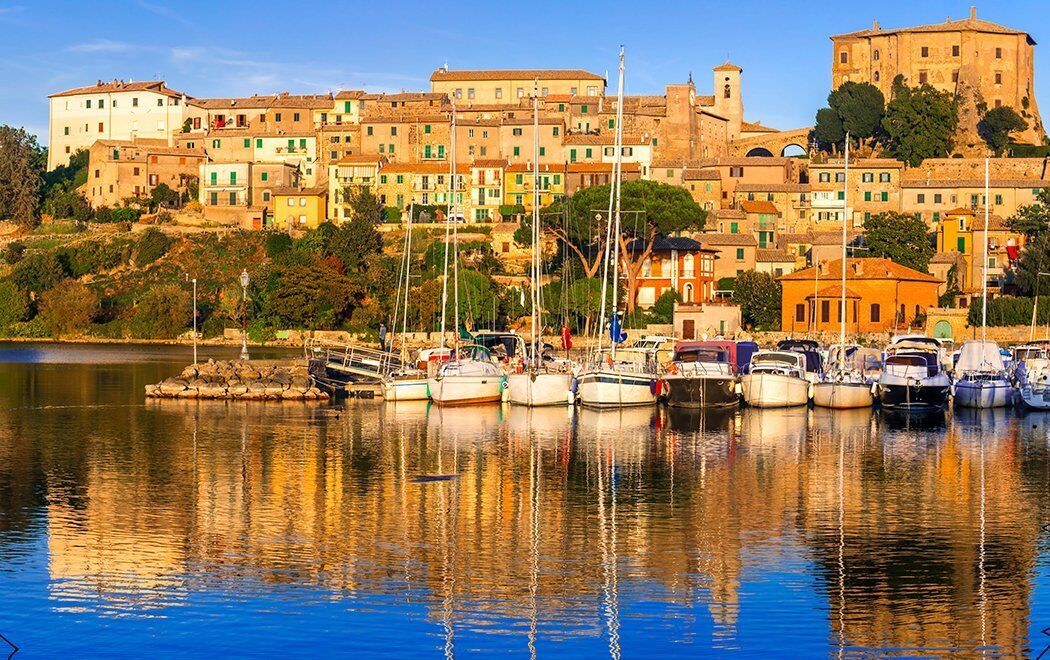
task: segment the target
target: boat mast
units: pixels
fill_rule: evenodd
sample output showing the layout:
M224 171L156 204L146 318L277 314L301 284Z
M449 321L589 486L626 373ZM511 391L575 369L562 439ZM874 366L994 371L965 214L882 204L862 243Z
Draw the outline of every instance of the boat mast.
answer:
M448 207L449 220L453 223L452 233L453 237L454 313L454 348L457 360L459 359L460 322L459 315L458 257L458 219L453 216L456 188L456 136L457 122L455 102L453 100L450 142L450 173Z
M986 155L985 161L984 202L983 259L982 274L982 363L984 360L984 349L983 344L986 340L987 334L987 279L988 257L989 202L989 159Z
M412 222L412 218L414 210L414 203L410 203L408 221L406 225L405 260L405 289L403 305L401 340L401 349L402 359L404 359L407 328L408 300L410 288L410 279Z
M850 216L848 201L849 144L851 139L848 131L845 136L844 161L843 210L844 209L842 228L842 252L840 316L841 316L839 355L840 367L840 374L845 372L845 341L847 312L846 305L847 243L847 226Z
M615 227L613 238L614 243L613 250L613 298L612 302L613 314L618 314L619 252L619 243L621 228L620 210L621 206L622 131L624 73L624 50L621 45L619 68L617 101L616 126L614 143L615 155L613 177L614 181L613 185L615 203L613 213ZM616 338L612 338L611 351L613 360L615 360L617 343Z
M530 319L531 325L532 360L534 369L538 370L539 366L538 351L539 342L537 333L539 328L538 317L540 305L539 296L539 242L540 236L539 225L540 221L539 206L540 200L539 189L540 185L538 160L539 154L538 90L538 79L534 79L533 106L533 139L533 202L532 225L532 272L531 293L532 307Z
M446 348L446 324L448 293L448 270L450 237L451 203L449 203L446 215L444 243L445 247L443 259L443 272L441 306L441 322L440 326L441 346ZM455 99L453 95L452 102L451 123L452 129L451 134L454 135L456 122L455 115Z

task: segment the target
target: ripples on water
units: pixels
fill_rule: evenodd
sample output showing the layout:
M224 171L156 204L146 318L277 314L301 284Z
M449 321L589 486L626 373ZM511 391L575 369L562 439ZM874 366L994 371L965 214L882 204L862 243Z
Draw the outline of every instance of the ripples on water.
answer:
M1050 639L1038 632L1050 623L1046 552L1048 472L1046 417L1000 410L920 420L853 411L790 409L708 414L643 409L607 412L491 406L457 409L361 402L333 405L142 401L142 386L179 370L185 349L138 349L143 357L92 364L74 349L36 348L38 356L16 358L0 349L0 467L0 631L24 648L19 657L234 655L312 657L322 654L600 656L629 657L716 652L755 655L1038 654Z

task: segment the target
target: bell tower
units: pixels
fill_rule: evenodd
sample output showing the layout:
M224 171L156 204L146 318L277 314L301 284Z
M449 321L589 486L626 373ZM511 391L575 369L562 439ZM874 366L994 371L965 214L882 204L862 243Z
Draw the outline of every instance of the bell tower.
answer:
M739 138L743 116L743 108L741 84L742 68L728 61L713 69L714 92L714 113L724 117L728 120L728 139L732 141Z

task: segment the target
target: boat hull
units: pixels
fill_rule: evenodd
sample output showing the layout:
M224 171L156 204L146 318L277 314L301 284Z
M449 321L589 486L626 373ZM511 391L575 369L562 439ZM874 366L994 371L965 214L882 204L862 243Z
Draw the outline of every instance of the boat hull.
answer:
M881 406L901 410L933 410L942 408L947 405L949 392L949 385L938 383L929 385L917 384L879 384L879 398Z
M493 375L450 375L426 379L431 399L436 403L443 405L457 405L500 401L502 396L504 377Z
M1022 387L1019 392L1019 398L1022 404L1027 408L1033 410L1045 411L1050 410L1050 391L1045 390L1039 391L1035 391L1030 387Z
M653 385L655 380L651 375L622 373L610 369L582 374L578 379L578 394L582 405L590 407L615 407L653 405L657 399Z
M430 399L427 378L406 378L404 379L397 379L387 380L383 382L383 395L385 400L392 401L420 401Z
M522 373L507 375L508 391L508 401L514 405L537 406L566 405L573 402L574 396L572 389L572 375L565 373L540 373L536 374Z
M990 408L1005 407L1012 403L1014 390L1010 383L1004 379L999 378L990 380L961 380L954 385L954 403L958 407L983 409Z
M663 387L666 393L666 401L669 406L687 408L722 408L736 406L739 400L735 387L737 381L731 376L684 376L680 375L663 377Z
M809 400L810 383L804 379L792 376L768 373L750 373L741 378L744 400L753 407L766 408L777 408L807 405Z
M871 385L864 383L834 382L822 382L814 385L813 390L813 401L815 406L833 409L850 409L871 407L874 402Z

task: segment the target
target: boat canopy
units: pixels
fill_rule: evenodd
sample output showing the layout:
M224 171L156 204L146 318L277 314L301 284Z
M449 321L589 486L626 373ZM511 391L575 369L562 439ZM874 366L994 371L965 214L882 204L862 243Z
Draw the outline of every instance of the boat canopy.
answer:
M758 343L751 341L740 341L736 343L736 371L739 373L748 373L752 356L758 351Z
M796 367L801 369L805 367L806 359L805 355L796 351L757 351L751 358L751 367L781 364L789 366Z
M785 339L778 342L777 347L778 350L794 351L819 351L819 345L817 341L810 339Z
M726 362L732 364L735 368L736 360L736 344L731 341L682 341L678 342L675 348L674 360L684 362L697 362L701 361L712 362Z
M1006 370L999 347L994 341L980 340L968 340L962 346L956 368L957 373L970 372L998 372Z

